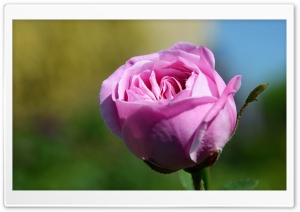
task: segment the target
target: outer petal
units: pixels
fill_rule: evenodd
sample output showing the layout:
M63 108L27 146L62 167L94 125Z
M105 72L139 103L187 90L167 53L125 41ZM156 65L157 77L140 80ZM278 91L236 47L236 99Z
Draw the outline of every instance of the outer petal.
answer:
M138 111L127 119L122 130L122 135L128 148L138 157L142 159L146 159L157 164L162 167L172 170L176 170L190 162L189 158L185 154L184 150L180 142L174 133L173 129L168 128L160 123L164 118L163 114L150 107L144 106Z
M120 80L125 70L125 66L123 65L114 72L110 77L103 81L102 85L101 86L99 97L100 105L100 111L103 118L106 124L113 133L120 137L121 137L121 131L117 110L115 103L112 98L112 93L115 92L115 88L117 84Z
M218 97L219 97L221 96L223 92L226 87L226 85L224 81L219 74L215 71L214 72L216 73L214 73L216 84L217 90L218 88L218 94L219 92Z
M133 57L126 62L126 68L130 67L134 64L139 61L147 60L148 61L157 61L159 57L158 53L156 53L158 52L146 55L139 56Z
M197 75L197 77L193 85L191 96L195 97L212 96L219 97L219 95L217 87L215 83L209 78L201 72Z
M214 68L215 64L215 61L213 53L208 49L206 47L200 46L198 49L198 53L200 57L200 61L198 62L198 66L201 71L214 82L215 82L215 75L214 77L215 72Z
M208 113L206 116L204 121L208 122L212 120L225 105L228 99L228 96L231 95L235 94L237 92L241 85L241 76L239 75L231 79L230 81L224 90L222 95L218 101Z
M216 100L216 99L212 97L210 98L199 98L189 99L160 107L152 107L147 105L143 105L126 119L122 128L122 136L127 146L137 157L146 159L162 167L172 170L176 170L195 165L195 163L190 159L189 152L192 139L197 127Z
M169 49L172 50L176 50L178 49L183 50L187 52L195 52L197 48L197 46L191 43L187 42L179 42L175 44Z
M240 88L241 82L241 76L236 76L229 82L223 93L221 97L216 104L212 107L203 120L200 125L195 135L192 145L190 149L190 154L191 158L195 163L199 163L209 156L212 153L218 149L223 148L227 142L232 132L234 126L236 122L236 119L233 115L235 105L232 105L232 95Z
M213 53L207 48L203 46L200 46L198 49L200 57L204 60L201 61L208 65L210 69L214 70L215 64L215 59Z

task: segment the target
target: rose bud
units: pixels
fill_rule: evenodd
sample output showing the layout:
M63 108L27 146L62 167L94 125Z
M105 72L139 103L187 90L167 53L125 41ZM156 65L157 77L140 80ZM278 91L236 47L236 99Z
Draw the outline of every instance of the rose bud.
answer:
M213 155L220 152L228 141L235 127L237 114L235 102L233 96L241 86L241 75L232 78L227 85L215 70L215 61L213 53L205 47L185 42L180 42L168 49L142 56L133 57L120 67L107 79L103 81L100 92L100 108L103 119L110 130L124 141L127 147L139 158L146 161L148 165L158 167L167 173L191 167L200 166Z

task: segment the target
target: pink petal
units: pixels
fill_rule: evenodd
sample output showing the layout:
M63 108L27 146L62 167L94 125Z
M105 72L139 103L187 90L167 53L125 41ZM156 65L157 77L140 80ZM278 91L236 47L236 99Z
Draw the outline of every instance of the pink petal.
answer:
M152 64L148 61L144 60L146 61L141 61L137 62L132 66L126 69L125 70L122 77L119 82L118 85L118 99L125 100L126 100L125 95L125 91L129 89L131 80L134 75L139 75L142 71L146 70L144 69L145 65L150 66L154 65Z
M215 64L215 59L213 53L207 48L203 46L198 48L200 49L200 55L203 59L204 57L206 61L212 70L214 70Z
M171 65L167 66L169 68L178 70L182 72L189 73L194 72L199 73L200 71L196 64L184 58L179 56L178 58L177 56L177 60L168 63Z
M199 126L198 130L196 132L190 151L190 155L192 160L198 163L205 159L208 155L206 154L211 154L219 148L223 148L230 136L234 127L236 120L233 113L236 112L235 104L233 105L232 98L231 96L240 88L241 82L241 76L235 76L228 84L223 92L221 97L208 112Z
M124 121L132 115L143 106L147 105L147 102L149 102L151 105L151 101L141 101L143 100L138 101L130 102L120 100L116 100L115 102L117 109L117 113L119 118L119 122L122 129L124 122ZM133 91L126 91L128 92L132 92L132 96L136 95L136 97L134 98L140 99L141 97Z
M197 46L191 43L187 42L179 42L177 43L170 48L170 50L179 50L177 49L182 50L188 52L194 52L196 50Z
M139 88L135 87L131 88L130 90L126 90L127 96L127 100L128 102L139 101L152 101L151 97L150 97L146 94Z
M208 78L202 73L200 72L197 76L197 77L193 85L193 86L191 95L194 97L213 96L210 87L214 87L216 90L216 85Z
M213 119L224 106L228 100L227 100L229 95L234 94L237 92L241 85L241 76L239 75L231 79L230 81L224 90L222 95L218 101L209 112L206 116L205 121L208 122Z
M154 53L146 55L139 56L133 57L126 62L126 68L130 67L136 63L140 61L145 61L143 60L150 61L157 61L159 57L159 55L156 51L156 53Z
M124 72L124 68L126 67L122 66L114 72L110 77L103 81L102 85L101 86L99 97L100 105L100 111L103 118L105 122L111 131L115 134L120 137L121 135L121 130L118 117L117 109L115 104L112 98L112 93L115 92L115 86L117 83L121 78Z
M138 157L148 159L162 167L172 170L177 170L189 166L195 165L193 161L190 159L189 150L194 133L199 124L216 100L215 98L196 98L160 107L144 105L134 109L135 112L130 115L125 121L122 130L122 136L128 148Z
M160 99L160 88L157 82L156 76L154 71L152 71L150 77L151 89L152 93L155 95L156 99Z
M200 60L200 56L180 50L164 50L160 52L159 51L160 56L159 58L160 60L171 61L169 62L175 61L179 61L179 58L183 58L185 60L189 61L191 63L198 65Z
M213 53L208 49L205 47L199 47L198 49L198 53L200 57L200 59L197 64L202 73L212 80L214 83L215 81L215 75L214 77L215 70L214 72L215 61Z
M144 158L153 162L157 164L162 167L172 170L177 170L186 165L191 163L190 159L188 158L178 140L173 133L175 133L161 122L163 119L163 114L150 107L145 106L138 111L127 119L124 124L122 131L122 136L128 148L138 157L142 159Z
M197 107L201 105L208 104L213 104L217 102L217 100L215 97L211 97L207 96L206 97L194 98L195 97L186 98L181 100L175 101L171 101L165 106L160 108L160 112L161 111L168 117L173 117L178 115L184 111L187 111L192 110ZM203 110L202 113L200 110L199 114L195 112L194 114L200 115L204 114Z
M146 83L142 80L140 75L136 75L134 76L133 76L132 80L132 84L130 88L131 89L137 88L142 92L139 94L145 96L143 95L150 97L147 99L151 100L155 100L156 99L154 95L148 88L145 84Z
M207 122L203 121L200 125L193 142L190 151L190 156L193 161L198 164L205 160L207 158L213 153L219 150L222 150L225 145L230 137L234 126L233 122L236 123L232 119L230 110L232 110L228 103L227 103L222 110L221 109L217 115L212 122ZM197 139L197 142L194 140Z
M215 97L219 97L221 96L223 92L226 87L226 85L224 81L220 75L215 71L214 74L215 78L216 86L218 90L218 96Z

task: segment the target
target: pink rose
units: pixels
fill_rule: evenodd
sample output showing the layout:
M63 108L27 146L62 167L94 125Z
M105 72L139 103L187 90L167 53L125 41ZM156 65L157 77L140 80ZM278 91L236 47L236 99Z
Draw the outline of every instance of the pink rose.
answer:
M241 86L241 76L234 76L227 85L214 69L215 61L213 53L204 46L196 46L190 43L180 42L168 49L151 54L132 58L119 68L107 79L102 84L100 95L100 106L103 119L112 132L123 139L128 148L139 158L147 161L159 167L173 171L195 166L202 163L213 154L222 150L233 132L236 122L236 106L233 96Z

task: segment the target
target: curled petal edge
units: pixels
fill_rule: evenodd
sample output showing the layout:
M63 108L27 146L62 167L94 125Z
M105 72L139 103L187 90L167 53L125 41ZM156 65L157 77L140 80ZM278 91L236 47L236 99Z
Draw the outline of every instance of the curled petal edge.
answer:
M202 122L200 124L197 131L196 132L190 150L190 155L191 159L195 162L197 162L197 152L199 148L200 147L209 125L224 107L227 101L229 95L233 95L237 92L241 85L241 76L237 75L229 81L228 85L227 85L222 94L220 99L217 101L204 118ZM210 151L214 151L213 149ZM213 148L215 147L210 147Z

